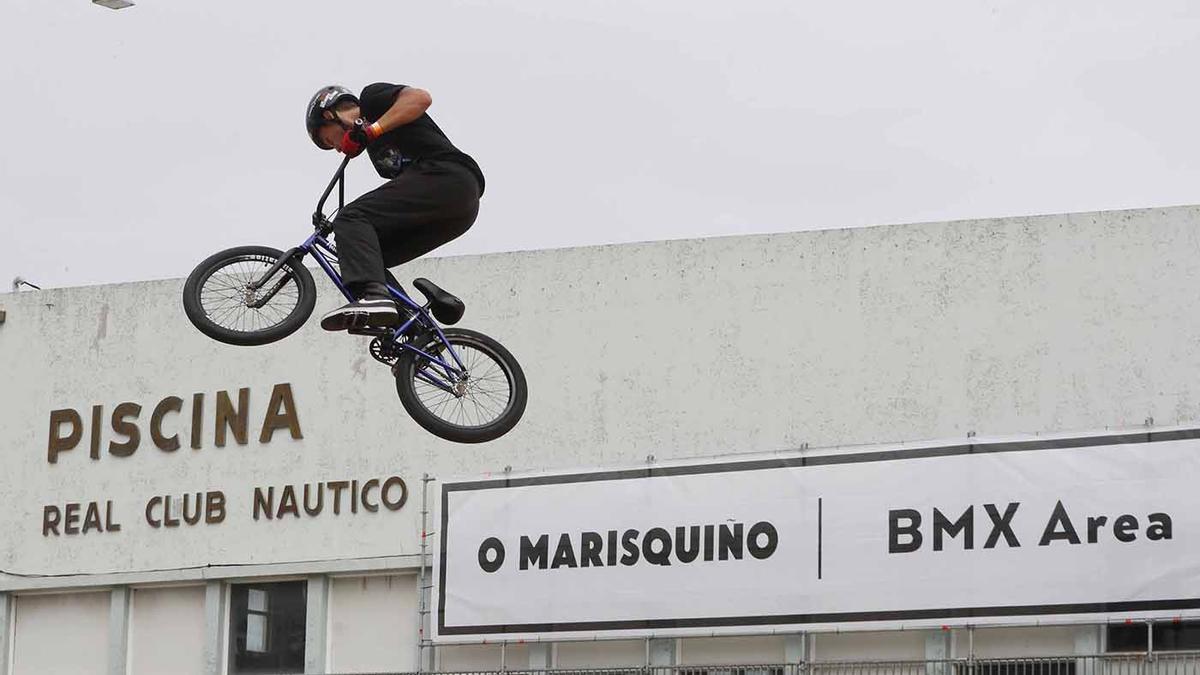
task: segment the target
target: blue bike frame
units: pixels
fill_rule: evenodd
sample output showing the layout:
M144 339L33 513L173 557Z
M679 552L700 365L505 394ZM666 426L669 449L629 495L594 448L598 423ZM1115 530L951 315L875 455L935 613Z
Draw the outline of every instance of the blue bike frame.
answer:
M380 336L395 347L413 352L429 362L430 368L418 368L415 377L457 396L453 383L458 381L467 370L456 351L429 312L431 303L420 305L409 297L403 288L387 283L387 289L393 298L411 311L411 317L401 325L393 329L388 329ZM339 195L339 211L344 205L344 171L351 157L346 156L320 199L313 215L314 233L299 246L287 252L258 280L251 284L255 289L260 288L290 259L301 265L304 255L312 255L333 283L350 302L355 300L335 267L338 262L336 248L326 237L333 229L332 223L323 213L324 205L336 184ZM424 325L436 332L439 340L453 359L453 364L408 342L400 342L410 329L414 329ZM272 292L262 301L269 299Z

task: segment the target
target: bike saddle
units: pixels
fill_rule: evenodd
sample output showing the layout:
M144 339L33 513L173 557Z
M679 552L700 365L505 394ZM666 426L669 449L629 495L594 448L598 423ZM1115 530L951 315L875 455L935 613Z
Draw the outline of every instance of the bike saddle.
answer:
M460 299L444 290L426 278L418 278L413 281L413 286L423 294L430 303L432 312L435 318L440 322L447 325L453 325L461 319L465 311L465 305Z

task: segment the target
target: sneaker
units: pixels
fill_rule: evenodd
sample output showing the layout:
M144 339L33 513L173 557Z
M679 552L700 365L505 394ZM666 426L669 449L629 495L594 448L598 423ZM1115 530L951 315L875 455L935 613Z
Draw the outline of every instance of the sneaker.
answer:
M395 326L399 324L400 315L393 300L380 298L368 298L349 303L326 314L322 318L320 324L323 329L330 331L339 331L354 328L371 328Z
M345 331L351 335L370 336L391 336L395 330L405 323L412 314L408 309L399 307L397 302L397 308L399 317L395 324L385 327L353 326L347 328ZM409 332L413 329L410 327Z

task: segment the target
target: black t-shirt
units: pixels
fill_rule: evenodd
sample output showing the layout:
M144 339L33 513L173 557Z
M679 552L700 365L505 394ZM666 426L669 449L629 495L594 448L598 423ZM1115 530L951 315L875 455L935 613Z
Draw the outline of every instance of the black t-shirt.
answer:
M383 134L368 146L367 151L379 175L387 179L396 178L409 162L420 159L443 159L457 162L467 167L478 179L482 195L484 184L484 177L478 164L469 156L456 148L428 114L422 114L418 119ZM359 96L361 113L368 122L374 123L392 106L399 94L406 86L386 83L375 83L364 88Z

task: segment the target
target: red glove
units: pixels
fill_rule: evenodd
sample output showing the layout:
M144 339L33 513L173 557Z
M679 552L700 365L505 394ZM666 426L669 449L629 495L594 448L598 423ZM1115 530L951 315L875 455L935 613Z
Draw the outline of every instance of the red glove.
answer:
M361 143L356 139L360 137L360 133L356 131L346 131L337 150L349 157L357 157L365 148L365 143Z
M355 127L345 133L339 147L339 151L351 157L355 157L360 154L370 142L382 135L382 129L378 123L367 125L360 119Z

